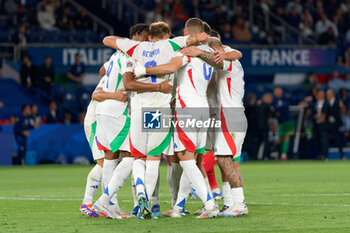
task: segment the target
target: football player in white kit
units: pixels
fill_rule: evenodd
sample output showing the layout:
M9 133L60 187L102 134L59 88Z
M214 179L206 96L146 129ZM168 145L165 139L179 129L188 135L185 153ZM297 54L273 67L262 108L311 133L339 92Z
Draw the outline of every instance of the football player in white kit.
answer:
M208 190L201 172L196 164L195 153L203 154L205 148L207 131L205 127L194 127L196 130L190 130L178 122L186 122L193 119L203 122L209 119L209 107L206 95L207 87L213 73L213 67L199 58L183 57L180 52L180 56L175 58L168 64L148 68L141 72L142 67L138 64L135 70L136 76L146 74L157 75L173 73L177 71L176 78L178 85L176 91L176 100L174 117L176 126L174 137L175 152L180 161L180 164L184 171L181 177L179 191L176 202L172 210L165 212L163 216L177 217L181 217L181 211L192 186L205 205L204 211L198 218L209 218L217 216L219 212ZM203 22L197 18L187 20L184 31L184 35L195 34L204 32ZM201 44L196 47L205 50L210 55L214 51L207 46ZM191 119L185 116L191 115Z
M171 95L158 92L139 92L132 97L131 106L131 114L130 145L131 153L136 159L133 166L133 172L141 212L141 217L146 219L151 217L151 213L149 209L146 194L151 195L154 191L157 182L161 155L171 144L172 134L171 129L167 132L153 131L143 132L143 115L142 108L147 107L155 109L152 121L159 119L160 115L159 108L162 108L162 114L171 115L170 103ZM103 42L107 46L120 50L137 60L145 67L154 66L167 63L175 56L177 51L183 47L196 44L207 40L208 36L203 33L193 36L177 37L173 39L169 39L171 31L169 25L163 22L151 23L149 30L150 34L150 42L139 42L112 36L104 38ZM153 76L145 75L137 81L147 83L157 83L160 91L162 88L162 82L171 78L171 75L163 75Z

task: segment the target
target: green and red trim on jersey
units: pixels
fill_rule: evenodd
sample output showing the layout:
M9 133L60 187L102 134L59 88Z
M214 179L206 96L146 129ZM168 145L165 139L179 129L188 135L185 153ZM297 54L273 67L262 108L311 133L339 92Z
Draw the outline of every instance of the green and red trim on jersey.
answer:
M227 123L226 125L226 120L224 116L223 110L223 106L221 104L221 109L220 113L221 123L222 131L225 139L232 153L232 155L233 157L236 153L236 148L235 143L229 131L228 130Z
M185 133L177 123L176 125L177 133L180 140L182 144L183 144L187 151L194 153L196 150L196 148L194 144L191 140ZM174 115L175 123L178 122L177 113L177 111L174 111Z

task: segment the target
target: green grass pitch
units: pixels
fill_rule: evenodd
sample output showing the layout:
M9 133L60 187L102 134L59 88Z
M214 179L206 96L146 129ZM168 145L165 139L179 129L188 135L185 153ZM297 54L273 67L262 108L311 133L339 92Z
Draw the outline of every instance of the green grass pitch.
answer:
M0 232L134 232L247 232L350 232L350 162L316 162L307 161L281 163L275 162L245 163L240 166L243 173L245 197L249 208L249 216L235 218L195 219L193 215L178 219L166 218L155 220L140 220L132 219L114 220L103 218L91 218L83 216L78 210L83 194L87 175L91 167L85 166L64 166L50 165L31 167L10 167L0 168ZM160 200L162 212L169 209L170 192L166 182L166 165L161 165L161 174ZM121 191L119 197L120 205L124 210L131 211L132 207L132 196L129 180ZM193 212L200 208L201 204L199 200L188 200L186 205L187 209ZM223 200L218 200L221 208ZM219 182L219 171L217 177Z

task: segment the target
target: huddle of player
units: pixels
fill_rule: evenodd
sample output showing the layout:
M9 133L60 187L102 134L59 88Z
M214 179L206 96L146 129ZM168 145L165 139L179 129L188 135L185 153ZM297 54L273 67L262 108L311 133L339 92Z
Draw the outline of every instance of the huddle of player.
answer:
M247 125L242 100L244 93L244 71L238 59L242 57L241 53L221 44L218 34L211 30L209 25L197 18L191 18L186 23L183 36L170 39L171 31L169 25L163 22L157 22L150 25L140 24L134 25L130 30L130 39L113 36L104 37L103 44L117 50L99 70L102 78L92 96L92 100L88 108L84 124L86 136L97 163L88 175L84 199L79 210L89 216L103 216L114 219L128 218L134 216L141 219L157 218L161 216L178 217L188 214L184 207L191 190L203 201L203 207L194 214L201 218L210 218L218 216L227 216L234 217L248 214L248 209L244 201L242 176L239 167L239 159ZM159 108L162 114L173 115L175 122L186 120L184 116L189 114L198 121L204 121L213 117L221 121L221 126L210 133L207 128L194 126L190 131L177 124L166 131L143 131L143 111L144 107L154 109L152 121L160 116ZM208 178L202 163L203 156L212 156L214 154L221 171L223 181L222 190L224 205L220 211L208 183ZM159 183L159 167L162 155L166 155L169 164L167 178L172 198L172 209L161 214L158 201ZM131 214L122 211L118 204L118 192L122 187L132 173L134 208ZM104 192L93 205L93 197L101 183Z

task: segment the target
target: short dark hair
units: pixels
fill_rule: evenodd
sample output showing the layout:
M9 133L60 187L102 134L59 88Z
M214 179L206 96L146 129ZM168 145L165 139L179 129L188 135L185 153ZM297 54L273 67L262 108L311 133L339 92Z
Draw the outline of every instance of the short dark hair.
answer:
M210 36L211 34L211 28L209 24L205 22L203 22L204 32Z
M29 104L22 104L21 109L22 114L24 110L24 109L30 106Z
M197 18L191 18L186 21L185 28L189 33L199 33L204 32L204 30L203 21L201 19Z
M149 33L149 25L142 23L138 23L140 24L136 24L130 27L129 32L130 30L129 34L130 40L133 36L138 35L145 31L148 33Z
M212 29L210 34L212 38L213 37L219 38L220 35L218 31Z
M149 33L151 38L157 38L161 39L165 37L167 35L171 36L171 31L170 27L167 23L160 21L158 22L152 23L149 28Z

